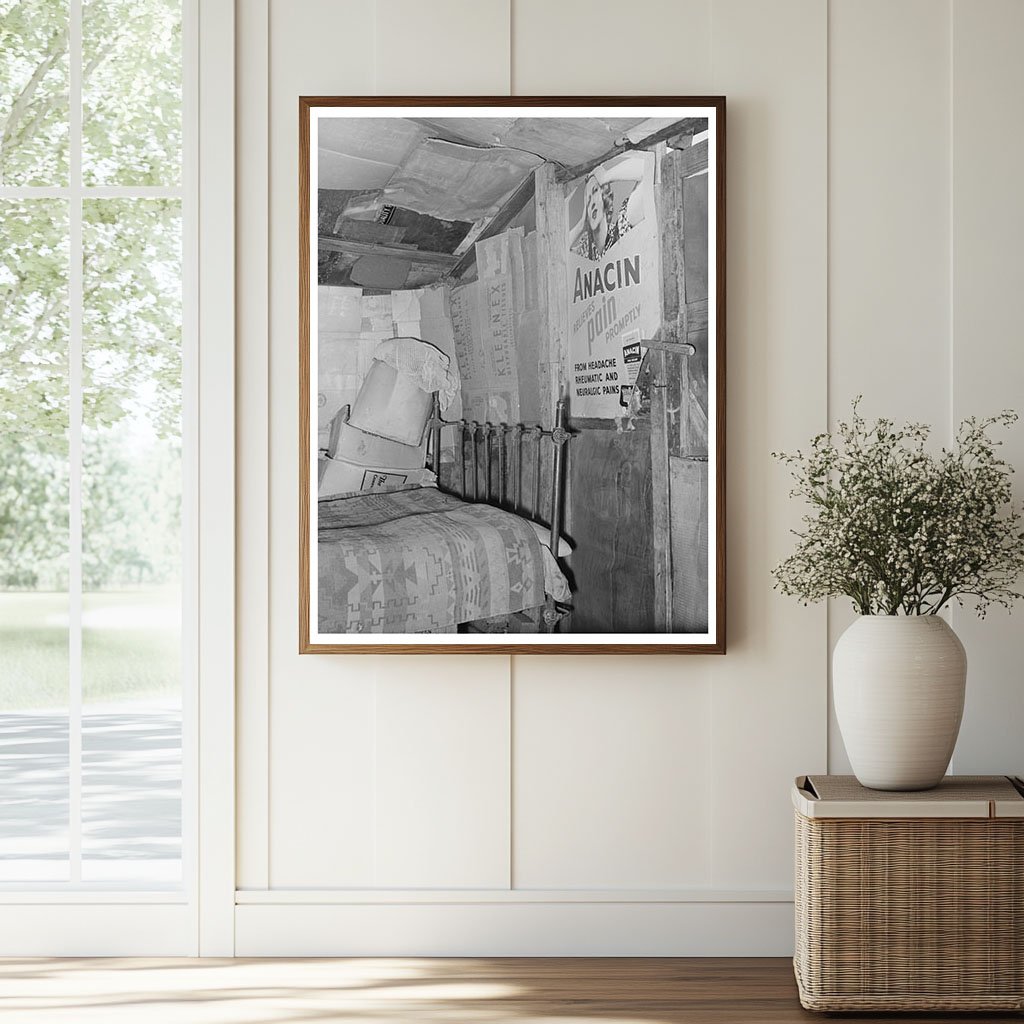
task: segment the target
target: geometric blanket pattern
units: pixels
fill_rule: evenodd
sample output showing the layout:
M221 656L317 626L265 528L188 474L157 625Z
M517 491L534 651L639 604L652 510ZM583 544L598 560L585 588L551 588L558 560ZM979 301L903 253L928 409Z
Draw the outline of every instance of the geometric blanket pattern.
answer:
M320 634L450 632L457 624L531 609L545 603L545 590L557 600L568 600L569 588L556 563L527 520L493 506L468 503L431 487L387 493L361 494L318 502L318 622Z

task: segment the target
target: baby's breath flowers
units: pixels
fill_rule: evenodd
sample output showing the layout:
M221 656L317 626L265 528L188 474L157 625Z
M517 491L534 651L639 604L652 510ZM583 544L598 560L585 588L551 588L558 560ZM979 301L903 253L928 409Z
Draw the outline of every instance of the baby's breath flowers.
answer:
M792 493L811 504L794 553L774 569L775 588L808 603L835 596L849 596L859 613L867 615L934 615L953 598L962 605L969 598L982 618L992 604L1008 608L1023 595L1015 589L1024 567L1024 518L1011 499L1010 466L994 453L1001 443L987 436L991 426L1008 427L1019 418L1010 410L984 419L968 418L960 424L953 447L934 455L925 450L930 428L914 422L898 428L885 418L871 426L858 414L859 399L854 401L851 421L813 439L809 452L772 454L789 467L796 484Z

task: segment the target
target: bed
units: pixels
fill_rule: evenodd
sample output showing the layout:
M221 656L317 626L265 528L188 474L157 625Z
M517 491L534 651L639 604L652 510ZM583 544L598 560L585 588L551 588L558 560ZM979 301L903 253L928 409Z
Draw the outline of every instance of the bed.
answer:
M564 447L570 436L565 427L565 405L560 401L554 430L465 422L443 423L436 406L429 425L431 463L440 485L407 487L382 493L363 493L321 497L318 503L318 625L321 633L547 632L556 630L570 610L571 590L557 558L568 550L560 535L563 518ZM538 522L543 493L541 466L550 463L548 523ZM442 472L442 430L453 430L452 460Z

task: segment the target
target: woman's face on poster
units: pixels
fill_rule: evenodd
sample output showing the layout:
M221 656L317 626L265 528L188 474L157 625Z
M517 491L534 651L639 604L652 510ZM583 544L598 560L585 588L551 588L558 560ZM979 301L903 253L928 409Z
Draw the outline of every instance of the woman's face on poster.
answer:
M594 176L588 176L585 186L585 212L588 226L592 231L597 229L604 218L604 208L601 188Z

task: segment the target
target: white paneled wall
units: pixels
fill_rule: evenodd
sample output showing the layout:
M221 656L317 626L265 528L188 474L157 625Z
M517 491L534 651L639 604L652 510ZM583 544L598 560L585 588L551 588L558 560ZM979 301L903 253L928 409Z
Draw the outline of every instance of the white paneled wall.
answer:
M514 886L527 889L669 889L711 885L712 731L710 690L705 678L680 679L678 663L669 658L598 657L575 664L562 657L515 658L513 710Z
M788 786L795 774L843 766L842 746L828 724L828 651L846 610L807 609L772 594L769 568L787 552L799 514L771 450L796 447L843 413L851 396L863 391L867 413L928 418L944 434L959 415L1020 403L1024 388L1015 298L1024 292L1024 201L1016 184L1022 146L1007 115L1024 91L1014 45L1024 29L1019 0L637 0L625 8L608 0L348 0L247 0L239 5L239 664L238 951L246 953L785 954L791 943L791 849ZM297 655L297 97L302 94L725 94L728 99L728 655L713 657L358 657ZM1024 770L1011 714L1024 721L1020 630L997 614L981 625L956 619L972 658L971 700L956 767L981 771ZM1024 466L1024 431L1017 430L1008 451Z
M769 456L772 450L793 448L824 427L826 419L825 300L826 228L825 6L815 0L718 0L713 5L712 88L728 96L728 400L728 656L709 664L713 705L714 775L716 795L713 883L725 889L790 889L792 872L791 819L788 788L796 774L823 770L826 758L825 609L808 609L770 593L770 569L788 550L799 512L790 501L784 476Z
M952 10L953 143L950 169L954 192L952 207L952 294L949 387L954 421L1011 407L1024 414L1024 332L1020 310L1024 294L1024 198L1020 170L1024 162L1024 133L1009 125L1024 96L1024 68L1019 49L1024 36L1024 5L1016 0L955 0ZM997 609L983 623L964 612L954 612L954 624L968 651L969 685L962 735L953 762L960 772L1024 771L1024 608L1018 608L1012 619ZM1019 423L1006 439L1005 456L1024 475L1024 427ZM1024 478L1017 478L1017 495L1024 499Z
M989 414L1013 406L1024 413L1024 351L1013 297L1024 290L1024 264L1019 249L1024 230L1024 195L1016 183L1024 149L1020 133L1006 130L1006 118L1024 96L1024 73L1016 51L1024 33L1024 6L1015 1L831 0L829 34L830 135L829 158L829 396L831 424L847 415L851 398L861 393L866 414L929 421L943 444L964 416ZM969 653L969 682L964 724L953 761L954 772L1017 773L1024 769L1024 695L1020 666L1024 661L1024 632L999 610L980 623L970 612L953 609L951 618ZM1006 435L1006 457L1024 470L1024 427L1019 425ZM854 617L846 602L834 602L830 617L830 645ZM830 769L849 770L835 721L830 727Z
M628 7L605 0L511 0L512 91L519 95L707 95L711 93L711 34L714 0L630 0Z
M375 4L363 2L363 8L376 9L376 31L371 49L375 60L375 80L371 92L376 94L423 95L505 94L509 91L510 51L508 44L510 11L508 0L428 0L379 0ZM479 40L500 40L506 45L480 46Z
M375 768L375 845L376 885L381 888L500 889L510 885L510 694L508 658L486 658L488 671L482 672L472 658L454 656L437 659L421 671L379 673L376 689Z
M928 421L942 437L949 429L950 261L950 125L949 12L947 4L924 0L831 0L829 22L829 324L828 339L830 425L848 417L853 399L862 394L864 415ZM829 650L855 617L849 602L831 602ZM830 769L850 771L841 737L833 719L830 730Z

